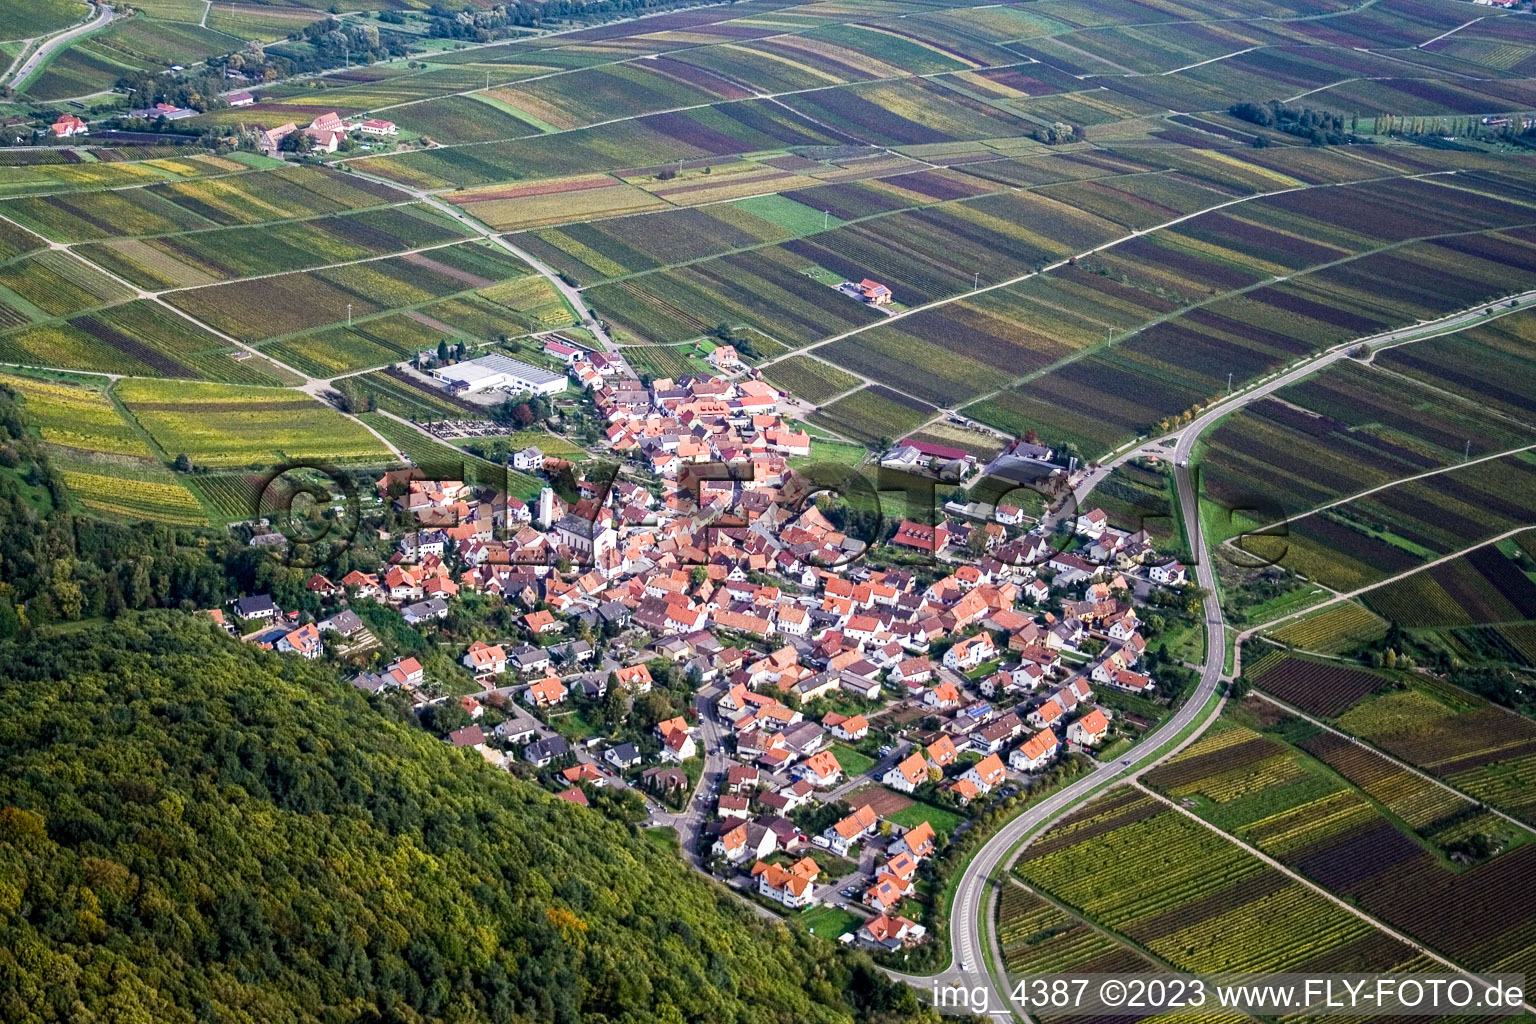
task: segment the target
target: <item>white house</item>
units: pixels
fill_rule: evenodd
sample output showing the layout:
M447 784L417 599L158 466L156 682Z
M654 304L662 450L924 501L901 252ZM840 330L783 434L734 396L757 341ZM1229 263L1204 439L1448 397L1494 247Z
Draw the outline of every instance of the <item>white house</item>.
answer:
M917 750L903 760L886 771L880 780L883 784L902 793L911 793L928 778L928 760L921 750Z
M464 665L477 675L492 674L501 674L506 671L507 659L504 648L500 646L491 646L479 641L471 644L462 660Z
M758 893L790 909L799 909L817 904L814 892L814 883L819 874L819 869L811 858L807 857L788 868L760 861L752 869L758 881Z
M1059 744L1055 733L1049 728L1040 731L1011 753L1009 759L1009 766L1019 772L1033 772L1045 767L1054 759L1059 748Z
M512 465L515 470L527 472L541 470L544 463L544 453L536 446L529 446L514 453L512 459Z
M1071 742L1087 747L1096 746L1107 735L1108 717L1102 709L1095 708L1069 726L1067 730L1067 739Z
M961 641L945 652L943 659L944 666L957 671L967 671L984 663L995 654L995 647L989 634L981 633Z
M962 775L962 779L972 784L982 794L988 793L994 787L1000 784L1006 776L1006 769L999 755L994 753L989 755L973 765Z
M866 804L827 829L824 834L833 853L843 857L865 837L875 830L878 820L874 811Z

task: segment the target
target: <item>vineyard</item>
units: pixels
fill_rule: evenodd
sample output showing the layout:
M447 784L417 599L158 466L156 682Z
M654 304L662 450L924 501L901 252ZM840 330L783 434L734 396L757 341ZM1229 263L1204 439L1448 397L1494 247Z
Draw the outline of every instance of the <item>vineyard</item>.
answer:
M1267 635L1283 644L1325 654L1337 654L1380 640L1387 632L1387 623L1367 609L1353 602L1343 602L1288 624Z
M116 408L102 392L96 389L0 373L0 384L21 396L25 416L45 442L84 452L96 452L148 459L153 456L148 446L133 428L121 418Z
M1002 890L998 908L998 940L1003 952L1005 970L1011 973L1038 973L1084 971L1104 972L1117 971L1149 972L1158 970L1157 965L1131 948L1037 895L1013 879Z
M1289 656L1265 659L1245 673L1260 689L1310 714L1332 717L1385 685L1389 680L1384 676L1359 669Z
M1269 867L1235 843L1148 796L1132 792L1107 795L1064 820L1023 851L1015 870L1026 882L1141 945L1181 969L1193 971L1258 971L1303 970L1310 964L1349 962L1357 969L1388 970L1413 960L1411 948L1392 940L1308 888Z
M168 477L162 480L95 473L65 463L60 466L61 474L74 500L88 510L136 520L146 520L176 525L199 526L208 525L208 518L196 496L181 484Z
M1489 545L1419 573L1392 582L1369 593L1365 602L1377 613L1405 628L1460 626L1536 619L1536 584L1494 545Z
M261 489L266 479L265 474L210 474L190 476L187 480L187 486L198 495L213 515L225 522L241 522L255 518Z
M1428 762L1424 766L1451 785L1442 785L1345 736L1308 725L1254 697L1242 706L1229 706L1224 724L1145 776L1147 784L1183 802L1206 820L1386 923L1469 968L1486 970L1504 962L1536 963L1536 934L1523 923L1536 904L1531 892L1535 830L1522 828L1487 812L1476 801L1491 799L1489 786L1474 792L1462 771L1443 772ZM1441 747L1458 742L1440 725L1468 702L1455 695L1406 690L1375 697L1356 711L1378 705L1368 717L1351 710L1338 722L1362 730L1379 747L1402 757L1405 738L1413 736L1430 749L1430 729ZM1461 735L1487 736L1489 721L1475 707L1460 714ZM1519 905L1510 916L1478 922L1474 908L1490 908L1504 897ZM1237 769L1269 778L1233 796L1229 780ZM1437 894L1440 914L1428 913L1422 900L1405 898L1405 892ZM1505 774L1507 779L1533 779L1523 758ZM1475 737L1444 753L1458 764ZM1274 771L1276 760L1291 763L1292 772Z
M142 380L121 381L115 391L137 421L169 457L185 453L195 465L211 467L268 466L291 460L387 463L392 458L379 440L358 424L304 394L279 389L243 388L188 382L166 383Z

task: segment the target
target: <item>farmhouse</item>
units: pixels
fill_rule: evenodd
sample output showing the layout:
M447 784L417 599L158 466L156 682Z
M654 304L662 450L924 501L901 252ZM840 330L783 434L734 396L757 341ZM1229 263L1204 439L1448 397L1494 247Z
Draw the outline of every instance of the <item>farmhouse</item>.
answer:
M391 121L380 119L371 119L352 125L354 129L366 134L378 136L392 136L398 134L398 127Z
M869 304L878 306L890 304L893 297L891 290L882 283L866 278L858 284L857 289L862 299Z
M80 135L88 134L88 127L86 122L74 115L61 115L50 127L56 138L62 138Z
M515 394L526 391L538 395L552 395L562 393L567 387L567 378L563 375L498 354L492 354L434 370L433 374L456 393L476 393L499 389Z

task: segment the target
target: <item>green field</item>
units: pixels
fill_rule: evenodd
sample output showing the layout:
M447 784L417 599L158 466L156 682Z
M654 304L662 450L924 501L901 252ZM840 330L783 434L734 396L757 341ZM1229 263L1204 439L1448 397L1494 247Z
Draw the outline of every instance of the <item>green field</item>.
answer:
M309 396L293 391L194 383L127 380L115 387L115 394L163 453L170 457L185 453L195 465L210 467L271 466L289 460L389 463L393 458L381 442L362 426Z

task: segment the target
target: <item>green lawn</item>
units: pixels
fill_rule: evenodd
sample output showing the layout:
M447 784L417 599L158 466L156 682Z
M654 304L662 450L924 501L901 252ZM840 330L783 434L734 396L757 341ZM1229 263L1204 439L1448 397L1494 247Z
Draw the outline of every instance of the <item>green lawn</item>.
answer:
M679 852L679 834L675 828L668 826L657 826L641 830L642 834L647 840L665 851L675 854Z
M840 226L844 222L838 218L828 216L821 211L782 195L774 194L739 200L732 205L771 222L797 235L802 235Z
M814 935L834 942L844 933L856 930L862 922L862 918L852 912L839 910L834 906L821 906L799 914L797 920Z
M851 747L841 743L836 743L830 748L848 777L858 776L869 770L876 763L874 759Z
M929 823L938 836L951 836L963 818L958 813L921 802L917 802L888 818L894 823L906 827L914 827L924 821Z

